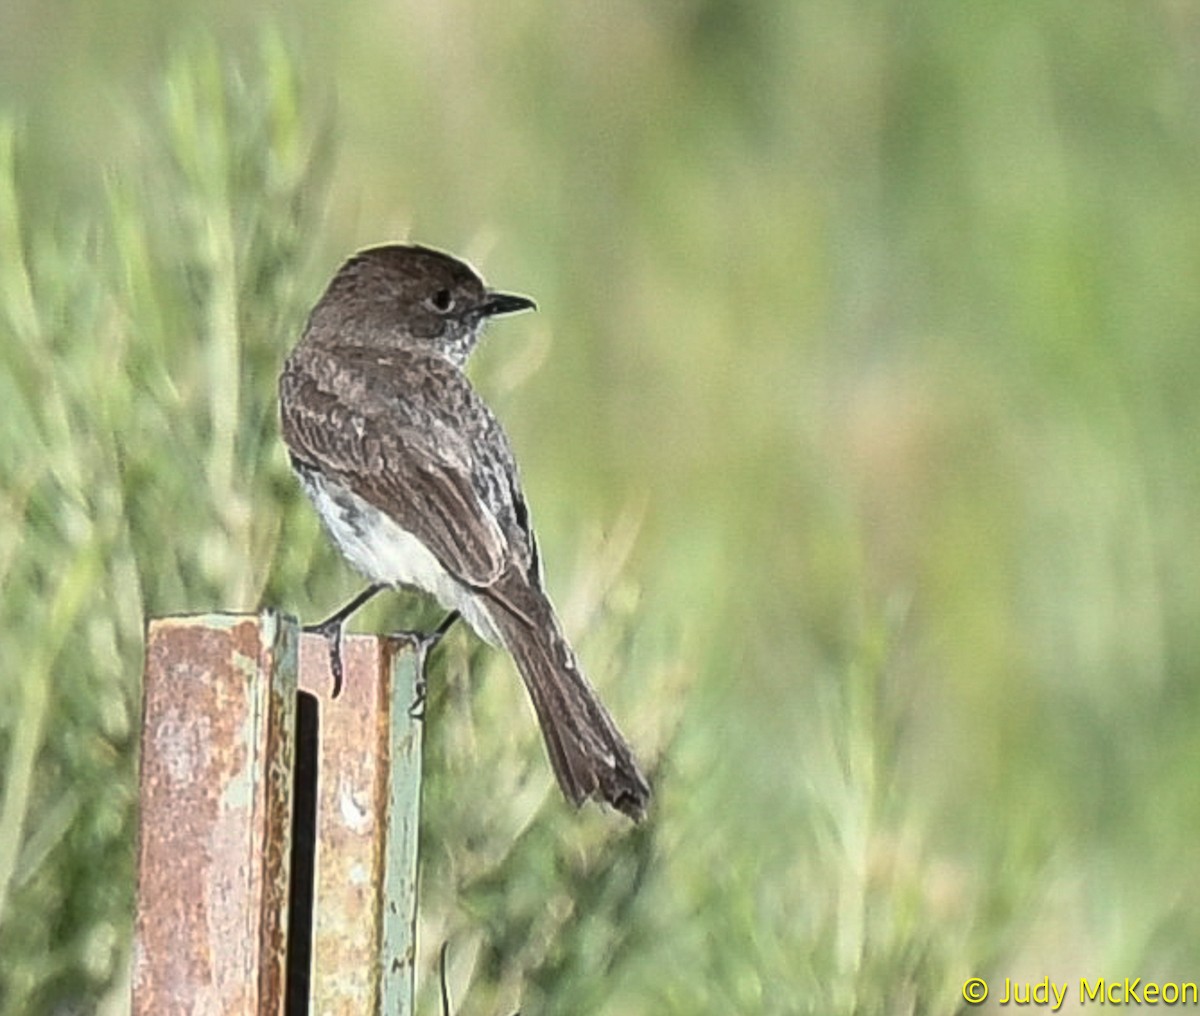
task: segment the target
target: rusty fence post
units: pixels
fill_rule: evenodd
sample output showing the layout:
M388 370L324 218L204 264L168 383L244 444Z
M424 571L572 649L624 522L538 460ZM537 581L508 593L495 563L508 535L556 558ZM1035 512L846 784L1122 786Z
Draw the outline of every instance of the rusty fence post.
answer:
M260 615L210 615L155 619L147 627L132 1014L265 1015L406 1014L412 1012L421 728L409 715L418 671L414 653L389 639L347 636L343 649L347 685L340 699L331 701L326 643L319 636L301 635L294 619L268 611Z

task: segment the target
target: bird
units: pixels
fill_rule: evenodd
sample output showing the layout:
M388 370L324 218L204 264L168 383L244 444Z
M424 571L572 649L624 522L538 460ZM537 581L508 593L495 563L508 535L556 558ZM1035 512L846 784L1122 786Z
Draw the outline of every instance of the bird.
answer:
M529 694L557 782L573 806L595 798L637 821L644 817L652 793L631 748L583 672L545 588L538 548L510 439L463 371L490 318L537 307L530 298L490 290L471 266L447 253L420 245L389 244L363 249L343 263L310 313L300 339L285 361L279 380L281 431L293 468L337 548L370 584L343 608L309 629L328 638L335 697L341 686L340 640L347 617L385 588L411 588L431 595L450 613L427 640L431 646L461 617L486 642L509 652Z

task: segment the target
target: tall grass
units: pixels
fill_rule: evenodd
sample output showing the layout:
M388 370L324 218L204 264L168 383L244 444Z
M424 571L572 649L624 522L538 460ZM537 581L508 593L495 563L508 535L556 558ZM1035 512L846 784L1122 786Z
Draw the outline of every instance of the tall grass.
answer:
M1185 5L885 3L477 4L378 0L332 22L321 3L289 10L286 36L253 59L142 60L135 40L172 36L173 6L83 8L61 45L37 39L43 114L0 133L0 667L0 1010L39 1013L102 993L127 949L135 693L142 613L280 603L311 618L354 588L287 473L274 431L273 376L323 278L352 247L406 235L472 256L495 284L537 297L539 316L496 325L473 370L515 439L554 591L592 674L657 770L657 811L637 833L557 804L512 670L459 634L431 702L423 864L422 970L448 939L451 989L462 1012L950 1012L966 978L1189 977L1198 957L1197 883L1200 554L1196 466L1200 128L1192 115L1197 24ZM87 70L105 82L109 61L143 80L124 122L68 115ZM104 201L76 214L55 194L80 194L95 151L112 157ZM412 620L399 597L371 607L364 628ZM70 41L109 33L113 45L89 60ZM335 90L339 161L321 128ZM438 1011L428 974L422 1011Z
M133 175L110 175L105 214L26 213L36 182L22 170L18 133L10 121L0 128L0 320L4 335L0 380L4 402L0 488L3 532L3 709L0 714L3 803L0 818L0 1004L6 1012L47 1012L57 999L86 998L118 973L127 949L132 898L133 760L138 714L138 670L143 614L211 608L252 609L262 597L282 517L254 506L277 501L284 477L274 439L270 386L280 336L295 331L303 309L295 291L313 209L307 202L323 151L299 130L295 80L277 41L269 41L251 74L222 65L212 45L174 60L165 72L159 110L115 128L163 138Z
M330 141L302 120L297 80L277 36L268 33L255 62L223 60L212 43L188 46L164 67L155 105L121 126L145 146L136 171L109 175L105 215L27 221L29 178L21 172L12 125L0 137L5 216L3 298L6 331L2 379L12 411L4 419L4 664L19 679L6 685L2 724L3 822L0 843L0 1011L23 1014L85 1003L114 981L109 1006L121 1011L130 932L139 660L143 617L185 611L250 610L266 601L309 613L330 605L350 578L322 539L286 465L276 431L275 377L319 283L310 273L306 245L320 209ZM550 838L564 809L531 842L519 834L553 795L545 770L531 780L528 762L541 757L511 673L498 678L430 738L425 907L429 963L440 931L461 938L460 955L506 948L452 915L463 899L493 897L505 871L553 877L539 862L566 849ZM567 605L571 627L588 626L613 661L632 656L621 643L633 602L627 590L623 612L608 605L637 530L632 518L596 540ZM559 872L538 892L488 903L489 923L517 942L522 921L541 927L540 937L498 963L510 991L543 955L547 935L566 941L587 923L579 915L541 915L547 897L565 892ZM593 818L573 844L594 863L614 848L616 829ZM611 909L629 898L631 879L601 872L574 876L565 888L610 886ZM468 673L461 654L445 695L461 697L486 669L479 659ZM449 872L440 848L465 840L482 845L481 855ZM501 730L524 725L523 751L507 736L475 744L474 724ZM599 900L586 919L604 918Z

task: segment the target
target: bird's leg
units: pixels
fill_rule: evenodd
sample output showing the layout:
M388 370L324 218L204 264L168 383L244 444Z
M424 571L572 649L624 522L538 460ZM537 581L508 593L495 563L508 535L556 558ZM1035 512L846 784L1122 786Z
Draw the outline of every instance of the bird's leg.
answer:
M331 672L333 676L333 685L332 698L338 698L343 684L343 670L341 656L341 645L344 626L348 618L372 598L387 587L383 584L377 583L369 586L356 596L348 603L322 622L304 627L302 631L322 635L328 643Z
M413 646L417 656L417 675L414 692L414 699L409 709L410 716L416 719L423 719L427 687L426 670L429 653L437 646L448 631L460 617L459 611L453 611L447 615L433 632L427 633L408 631L395 633L392 637L407 639Z

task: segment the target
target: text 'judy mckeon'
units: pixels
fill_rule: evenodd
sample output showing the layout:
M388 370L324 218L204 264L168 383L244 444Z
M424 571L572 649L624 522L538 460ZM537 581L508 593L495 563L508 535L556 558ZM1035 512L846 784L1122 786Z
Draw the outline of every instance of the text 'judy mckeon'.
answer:
M974 976L963 983L962 996L969 1005L980 1005L992 996L993 1004L1042 1007L1057 1013L1069 999L1077 1002L1080 1007L1087 1005L1179 1005L1200 1006L1200 989L1196 982L1165 982L1145 981L1138 977L1112 978L1080 978L1077 983L1070 981L1055 982L1047 976L1038 981L1020 981L1006 977L994 996L988 981ZM1079 993L1072 997L1072 990L1076 986Z

